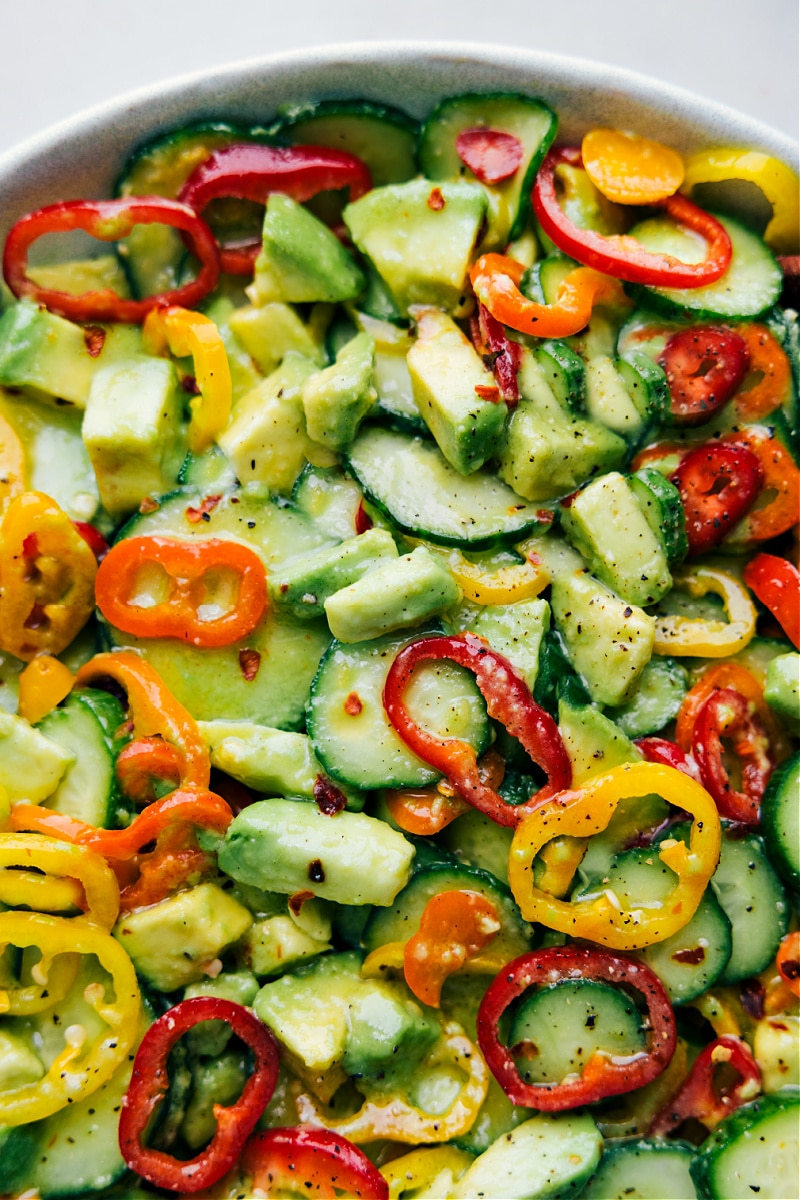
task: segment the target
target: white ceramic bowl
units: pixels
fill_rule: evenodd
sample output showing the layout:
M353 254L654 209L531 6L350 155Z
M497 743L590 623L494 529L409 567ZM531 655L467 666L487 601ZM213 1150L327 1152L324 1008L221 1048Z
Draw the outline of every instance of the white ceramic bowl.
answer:
M467 91L516 90L544 99L559 116L559 140L577 140L589 126L609 125L648 134L687 152L705 145L740 145L763 149L795 166L798 149L789 138L735 111L684 91L622 69L556 55L465 43L416 43L400 42L331 46L240 62L208 72L184 76L125 95L59 124L0 157L0 240L19 216L46 203L69 198L110 196L113 182L129 151L159 133L203 117L269 122L280 105L322 98L369 98L393 104L423 118L441 97Z

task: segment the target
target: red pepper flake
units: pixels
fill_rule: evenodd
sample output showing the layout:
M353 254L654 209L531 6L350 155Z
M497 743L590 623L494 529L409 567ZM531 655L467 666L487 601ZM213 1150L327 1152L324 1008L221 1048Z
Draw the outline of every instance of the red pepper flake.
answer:
M541 523L548 525L552 524L554 520L554 511L547 509L541 509L536 512L537 520ZM535 555L529 553L528 557L531 562L538 561L542 561Z
M151 513L158 510L160 506L158 501L151 496L147 496L142 499L139 508L139 512L143 514Z
M288 902L288 907L295 916L299 915L306 901L314 898L314 892L307 890L303 890L290 896Z
M32 565L36 559L40 556L40 553L37 534L31 533L26 536L23 541L23 556L28 563Z
M445 207L446 201L440 188L435 186L430 193L427 200L427 206L434 211L440 211Z
M38 603L34 603L24 623L24 629L36 630L46 628L50 622L46 612L45 607Z
M492 385L476 385L474 389L475 393L482 399L496 403L500 401L501 397L499 387Z
M309 863L308 872L308 878L313 882L320 883L325 881L325 873L320 859L315 859Z
M373 528L373 520L367 512L365 508L363 500L360 500L354 522L357 535L363 533Z
M106 336L106 331L101 327L97 325L88 325L84 328L83 335L87 352L91 358L98 358L103 349Z
M342 791L323 775L318 773L313 786L313 793L315 801L323 814L329 816L335 816L346 807L346 798Z
M363 704L359 696L355 691L348 694L344 704L344 711L351 716L357 716L363 711Z
M185 514L188 521L192 523L198 523L202 520L210 520L210 515L219 503L222 498L221 494L206 496L197 507L193 506L188 506Z
M199 395L200 391L195 376L191 374L185 374L180 381L180 385L183 391L187 394L193 396Z
M743 981L740 987L741 1004L745 1011L752 1019L759 1020L764 1016L764 1008L765 990L761 982L756 978L751 978Z
M256 650L248 648L244 648L240 650L238 655L240 668L244 680L248 682L254 680L259 670L261 662L261 654Z
M491 185L503 182L514 176L522 162L524 152L524 148L520 140L512 134L504 131L480 127L460 131L456 141L456 148L459 158L481 182Z
M73 524L79 534L93 552L99 564L109 551L109 546L105 539L96 527L90 523L78 521L73 521Z
M696 965L704 961L705 957L705 950L702 946L694 947L696 948L680 950L672 954L672 959L679 963L689 965Z

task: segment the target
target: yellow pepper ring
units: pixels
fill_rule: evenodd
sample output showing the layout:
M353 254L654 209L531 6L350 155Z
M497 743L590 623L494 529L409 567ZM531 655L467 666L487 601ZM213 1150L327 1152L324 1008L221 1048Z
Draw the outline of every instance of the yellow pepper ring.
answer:
M800 182L797 176L785 163L760 151L736 147L725 147L696 153L687 160L683 188L689 196L697 185L741 180L759 187L772 209L773 215L765 230L764 239L772 249L781 254L795 254L800 248Z
M733 655L747 646L755 633L757 613L747 588L730 573L709 567L697 567L673 573L674 586L687 592L693 597L701 598L710 592L722 597L728 621L667 615L656 616L654 652L663 655L695 656L716 658Z
M153 353L161 353L166 346L177 357L192 356L196 381L200 395L193 398L190 404L192 415L188 436L189 449L194 453L202 453L226 427L230 413L232 400L232 385L229 365L224 345L216 324L205 315L176 306L154 310L147 315L143 331L146 344Z
M448 567L468 600L481 605L505 605L533 598L539 595L550 582L550 576L545 566L537 560L531 560L524 552L528 546L516 547L526 560L522 563L509 565L488 571L480 564L471 562L458 550L451 551L447 558Z
M454 1184L472 1162L474 1156L453 1146L437 1146L418 1149L393 1160L379 1169L389 1188L389 1200L398 1200L410 1194L431 1196L451 1194Z
M306 1092L295 1097L299 1122L334 1131L359 1144L388 1139L412 1144L444 1142L469 1131L489 1089L489 1070L477 1047L467 1038L461 1026L450 1022L443 1029L443 1035L421 1065L421 1075L447 1061L468 1074L467 1080L447 1109L438 1115L416 1108L405 1096L390 1095L377 1099L368 1099L353 1116L341 1119L329 1119L318 1100Z
M719 814L712 799L701 785L676 769L659 764L640 762L625 764L591 778L580 790L562 792L526 817L515 830L509 857L509 884L525 920L537 922L565 934L587 939L618 950L632 950L664 940L685 926L695 912L718 863L721 839ZM674 888L658 909L626 910L611 892L571 903L540 890L534 883L533 863L540 850L554 839L566 835L585 838L605 830L621 799L645 796L654 792L676 807L690 813L693 818L689 844L667 839L652 851L678 878Z
M133 965L124 950L110 934L85 922L27 912L0 913L0 942L22 948L39 947L44 961L61 954L94 955L112 978L114 1002L105 1002L105 990L101 984L90 985L84 992L85 999L110 1028L86 1049L80 1039L68 1039L64 1048L51 1064L44 1078L0 1093L0 1123L14 1127L44 1118L91 1094L105 1082L124 1059L139 1034L140 994Z
M684 180L684 164L680 155L670 147L649 139L608 128L598 128L586 133L582 143L582 161L587 174L597 189L607 198L616 203L632 205L652 204L674 194Z
M1 833L0 838L0 867L21 867L36 868L49 876L76 881L82 885L86 908L84 913L73 921L87 922L109 931L115 923L119 910L119 886L115 875L102 856L87 847L32 833ZM31 877L27 882L27 890L20 891L20 881L15 882L15 900L8 899L0 884L0 902L20 904L24 903L31 907L41 904L40 884Z
M71 691L74 681L74 676L67 666L52 655L45 654L35 657L22 672L19 678L19 697L18 710L20 715L31 724L35 724L56 707Z

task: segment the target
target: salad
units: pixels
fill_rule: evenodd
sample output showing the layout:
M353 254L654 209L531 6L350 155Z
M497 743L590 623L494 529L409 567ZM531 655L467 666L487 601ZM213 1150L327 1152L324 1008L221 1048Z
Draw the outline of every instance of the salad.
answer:
M158 135L122 163L113 198L61 200L19 218L6 239L0 345L0 1192L11 1197L293 1196L781 1198L798 1196L800 965L798 438L799 337L788 289L797 276L798 183L789 167L764 153L715 146L685 158L640 130L591 129L580 144L560 145L556 113L529 95L490 92L445 98L421 124L385 104L332 100L294 108L255 128L209 120ZM40 237L80 232L95 243L58 261L37 254ZM770 214L759 229L736 202L743 180Z

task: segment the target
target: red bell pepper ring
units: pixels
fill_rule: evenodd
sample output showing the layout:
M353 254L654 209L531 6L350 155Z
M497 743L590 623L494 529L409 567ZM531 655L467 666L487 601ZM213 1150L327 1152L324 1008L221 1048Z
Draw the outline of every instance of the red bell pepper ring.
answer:
M278 1046L273 1035L247 1008L219 997L199 996L178 1003L157 1019L145 1034L135 1058L132 1076L121 1110L119 1124L120 1151L128 1167L155 1186L184 1194L201 1192L220 1180L234 1164L274 1092L279 1070ZM145 1146L144 1137L149 1121L170 1089L167 1062L170 1051L183 1035L199 1023L213 1019L224 1020L253 1053L255 1062L238 1100L231 1106L214 1105L217 1129L209 1145L191 1160L179 1160L170 1154Z
M708 246L706 256L700 263L687 263L667 254L649 252L630 236L605 236L594 230L581 228L573 223L561 207L556 186L556 169L561 163L580 168L584 165L579 147L561 147L550 150L542 165L533 188L534 212L544 231L561 251L581 263L623 281L654 287L691 288L705 286L718 280L729 267L732 251L730 238L720 222L680 194L672 195L652 205L664 210L677 224L701 236Z
M241 1161L245 1173L252 1177L253 1190L264 1196L275 1196L292 1193L332 1199L338 1194L368 1200L389 1200L389 1188L385 1179L360 1148L333 1131L306 1127L283 1127L254 1133L245 1146Z
M139 877L122 888L120 895L120 913L128 913L137 908L150 907L185 887L196 885L203 878L216 872L216 857L199 849L192 826L178 824L168 827L159 835L155 849L142 857L138 864Z
M510 662L474 634L466 633L461 635L426 637L410 643L399 651L387 674L383 695L384 706L392 726L405 743L415 754L444 775L461 798L500 825L515 827L537 806L572 784L571 762L556 723L533 699L525 682ZM481 778L474 750L469 744L457 738L441 739L418 726L406 708L403 697L415 669L421 662L449 660L471 671L486 702L489 715L503 724L548 776L548 783L525 804L515 805L509 803Z
M154 788L155 781L167 782L172 790L179 785L182 766L180 751L159 737L155 736L136 739L129 743L120 751L115 764L115 774L119 785L124 794L136 803L142 805L151 803L157 798Z
M310 145L282 147L259 144L235 144L216 150L190 175L179 194L179 200L200 214L213 199L230 197L264 203L272 192L280 192L299 202L307 201L322 191L347 188L351 203L371 189L372 179L367 165L354 155L337 149ZM260 248L259 242L243 246L218 248L222 270L234 274L251 274Z
M709 442L690 451L682 460L671 478L679 491L686 515L686 528L690 556L706 553L721 542L729 531L741 520L756 500L763 483L763 471L757 455L745 445L731 445L719 442Z
M267 603L266 572L262 561L253 550L241 543L224 539L181 540L156 536L123 539L114 546L99 568L95 587L96 603L105 618L114 626L138 637L170 637L204 649L230 645L249 634L261 620ZM221 573L235 578L238 592L221 614L207 619L200 614L207 600L207 580ZM142 605L136 603L139 577L144 567L159 566L169 578L169 595L159 603Z
M670 1062L677 1043L675 1018L668 996L658 977L642 963L595 948L570 945L539 950L520 956L505 967L490 984L480 1005L477 1020L478 1044L493 1074L513 1104L545 1111L563 1111L639 1088L656 1078ZM623 1059L597 1052L590 1058L579 1078L552 1084L529 1084L522 1079L510 1050L500 1039L499 1026L504 1013L513 1002L531 986L550 986L568 978L599 980L634 990L644 998L646 1010L647 1044L645 1052Z
M104 200L72 200L50 205L22 217L12 228L6 240L3 258L3 272L8 285L16 297L30 299L63 317L78 322L99 321L141 323L152 309L166 305L195 307L215 288L220 272L220 261L214 236L208 225L187 205L160 196L147 196ZM121 298L110 289L88 292L77 296L37 285L27 274L29 247L43 235L81 230L103 241L117 241L127 236L136 225L163 224L181 231L201 266L196 278L178 289L137 300Z
M750 353L745 339L732 329L716 326L694 326L675 333L669 338L658 361L665 372L670 392L672 418L682 425L698 425L706 422L727 403L744 378L750 364Z
M93 525L87 522L77 521L73 520L73 524L77 531L93 552L98 562L101 562L109 550L109 546L106 540L97 528Z
M789 561L776 555L760 553L745 567L744 581L758 599L775 617L792 643L800 650L800 571Z
M739 692L730 687L713 691L699 710L692 736L692 753L698 765L701 782L714 800L722 816L731 820L751 825L758 821L760 802L770 776L776 764L772 752L769 735L750 702ZM733 789L723 758L722 736L733 738L733 750L741 762L741 790Z
M737 541L755 542L770 539L790 530L796 525L800 516L800 472L789 449L776 437L774 428L763 426L751 426L726 435L721 440L723 445L734 445L738 450L749 449L759 461L763 477L762 490L765 494L774 493L774 498L746 515L736 535Z
M675 1096L657 1115L648 1132L649 1136L664 1137L676 1132L686 1120L697 1120L711 1131L721 1120L761 1092L761 1076L759 1068L745 1042L732 1035L723 1035L705 1046L696 1059L689 1074ZM715 1080L717 1069L722 1067L735 1071L739 1079L734 1083Z
M460 159L483 184L492 185L507 181L515 175L522 161L524 151L521 141L514 135L503 131L487 128L478 127L460 131L456 140L456 151Z
M694 760L685 753L679 746L665 738L650 736L635 740L635 744L647 762L659 763L681 771L699 782L699 774Z
M473 343L478 352L490 366L501 393L502 398L511 407L516 405L520 398L517 376L521 360L522 347L508 338L503 326L489 311L485 305L478 303L477 312L470 318L470 330Z

